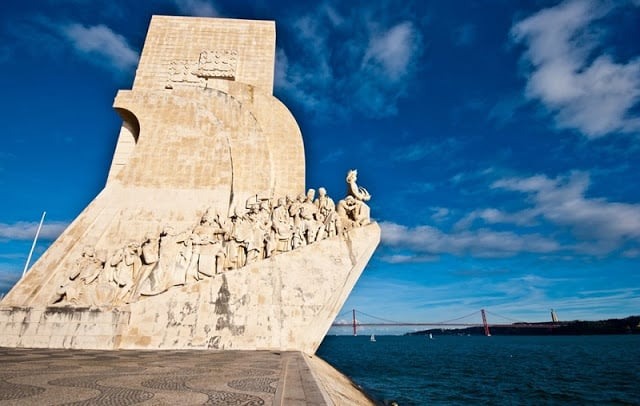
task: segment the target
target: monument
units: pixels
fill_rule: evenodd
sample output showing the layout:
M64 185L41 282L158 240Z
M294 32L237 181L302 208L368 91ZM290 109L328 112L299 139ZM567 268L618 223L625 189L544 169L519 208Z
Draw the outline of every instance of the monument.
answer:
M313 355L379 242L380 228L370 219L367 190L357 185L357 170L346 174L347 195L335 202L324 188L306 189L304 147L299 127L288 109L272 95L275 57L275 23L263 21L153 16L132 88L118 92L113 105L123 121L105 188L68 227L0 303L0 347L26 347L97 349L155 349L294 350Z

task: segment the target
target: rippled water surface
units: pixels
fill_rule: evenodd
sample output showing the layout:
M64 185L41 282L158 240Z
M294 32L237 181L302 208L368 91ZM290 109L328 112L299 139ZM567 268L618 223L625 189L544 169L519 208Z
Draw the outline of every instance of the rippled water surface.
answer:
M327 336L318 351L318 355L347 375L376 398L385 402L396 400L400 405L453 404L629 404L640 405L640 335L621 336L570 336L556 337L520 336L437 336L432 340L422 336L379 336L371 343L368 336Z

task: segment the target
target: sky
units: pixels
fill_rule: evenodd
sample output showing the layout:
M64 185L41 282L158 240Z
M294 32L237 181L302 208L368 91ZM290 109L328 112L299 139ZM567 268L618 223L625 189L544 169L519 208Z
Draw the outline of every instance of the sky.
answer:
M487 309L493 322L503 322L496 315L516 320L548 321L553 307L561 320L625 317L640 311L640 0L497 1L285 1L161 0L140 1L98 0L5 0L0 17L0 293L6 293L20 277L42 212L48 212L34 257L38 257L104 186L121 121L111 106L118 89L130 89L150 18L154 14L275 20L277 37L274 95L290 107L304 136L308 188L324 186L336 201L344 196L346 170L358 168L358 183L372 193L371 212L382 228L381 243L337 319L348 322L351 308L388 321L440 322Z

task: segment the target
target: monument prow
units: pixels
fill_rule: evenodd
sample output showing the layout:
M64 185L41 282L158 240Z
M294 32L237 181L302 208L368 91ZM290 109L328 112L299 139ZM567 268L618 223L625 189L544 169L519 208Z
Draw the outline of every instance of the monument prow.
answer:
M113 104L123 121L106 185L0 303L0 346L108 349L147 349L294 350L313 355L380 241L380 227L369 218L369 191L357 185L357 170L346 175L347 196L336 204L322 188L305 190L304 147L299 127L288 109L272 95L275 51L275 23L262 21L153 16L132 89L119 91Z

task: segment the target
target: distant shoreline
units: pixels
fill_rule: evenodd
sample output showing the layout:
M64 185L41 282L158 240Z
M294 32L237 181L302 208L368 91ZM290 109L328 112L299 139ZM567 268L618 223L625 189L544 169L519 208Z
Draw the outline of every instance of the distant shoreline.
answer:
M583 321L579 320L569 321L549 322L527 323L513 323L509 325L490 326L491 335L525 336L538 335L542 336L555 335L607 335L630 334L640 334L640 316L631 316L621 319L612 319L593 321ZM472 327L452 329L431 329L407 333L404 335L484 335L484 329L481 325L476 327Z

